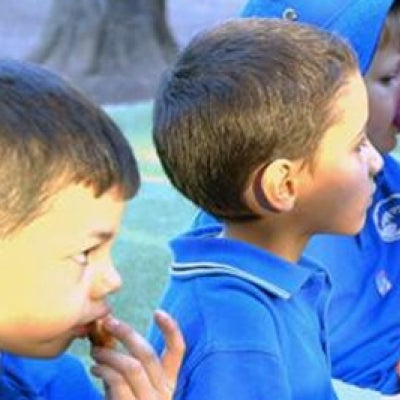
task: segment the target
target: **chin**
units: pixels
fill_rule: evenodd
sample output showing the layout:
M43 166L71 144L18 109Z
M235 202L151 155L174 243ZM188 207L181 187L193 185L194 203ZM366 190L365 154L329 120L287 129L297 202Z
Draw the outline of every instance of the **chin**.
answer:
M354 229L349 230L349 232L345 234L350 235L356 235L360 233L363 228L364 227L366 218L364 217L360 223L360 224L354 227Z
M365 224L366 218L366 217L364 214L362 220L361 218L358 224L354 224L351 226L346 226L341 229L336 230L335 234L345 235L352 236L357 235L363 228Z
M65 351L71 345L72 339L68 340L62 339L55 340L41 343L37 344L31 349L27 349L27 351L24 351L24 355L31 357L44 358L52 358L56 357Z

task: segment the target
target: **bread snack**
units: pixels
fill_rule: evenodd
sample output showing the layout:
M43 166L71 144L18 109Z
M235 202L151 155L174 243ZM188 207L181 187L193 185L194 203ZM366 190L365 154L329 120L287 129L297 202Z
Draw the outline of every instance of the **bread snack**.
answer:
M92 345L92 346L96 346L110 348L115 348L116 344L116 340L110 333L106 331L103 325L103 320L99 319L90 323L89 326L88 338Z

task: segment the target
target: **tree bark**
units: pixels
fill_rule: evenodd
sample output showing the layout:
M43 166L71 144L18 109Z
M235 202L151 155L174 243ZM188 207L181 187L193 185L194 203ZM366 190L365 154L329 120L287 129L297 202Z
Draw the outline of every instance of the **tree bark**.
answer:
M177 47L166 20L165 0L54 0L43 32L39 46L30 57L31 61L41 63L69 77L97 101L102 103L121 102L149 98L153 95L161 73L176 55Z

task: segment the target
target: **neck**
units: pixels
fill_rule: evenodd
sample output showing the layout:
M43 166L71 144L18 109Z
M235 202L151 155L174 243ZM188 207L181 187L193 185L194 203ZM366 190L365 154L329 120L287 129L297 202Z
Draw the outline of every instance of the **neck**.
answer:
M235 223L226 221L225 226L224 236L249 243L265 250L293 263L297 263L302 254L305 247L309 239L308 235L301 234L291 227L276 223L271 223L271 221L259 220L255 221Z

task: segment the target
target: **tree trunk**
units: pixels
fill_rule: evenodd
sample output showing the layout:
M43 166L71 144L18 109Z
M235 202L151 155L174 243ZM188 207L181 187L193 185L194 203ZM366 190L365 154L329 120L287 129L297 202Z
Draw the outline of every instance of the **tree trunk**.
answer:
M52 8L42 34L42 38L39 46L30 57L31 61L42 63L69 77L97 101L102 103L121 102L152 97L160 75L175 56L177 47L167 25L165 13L165 0L53 0Z

